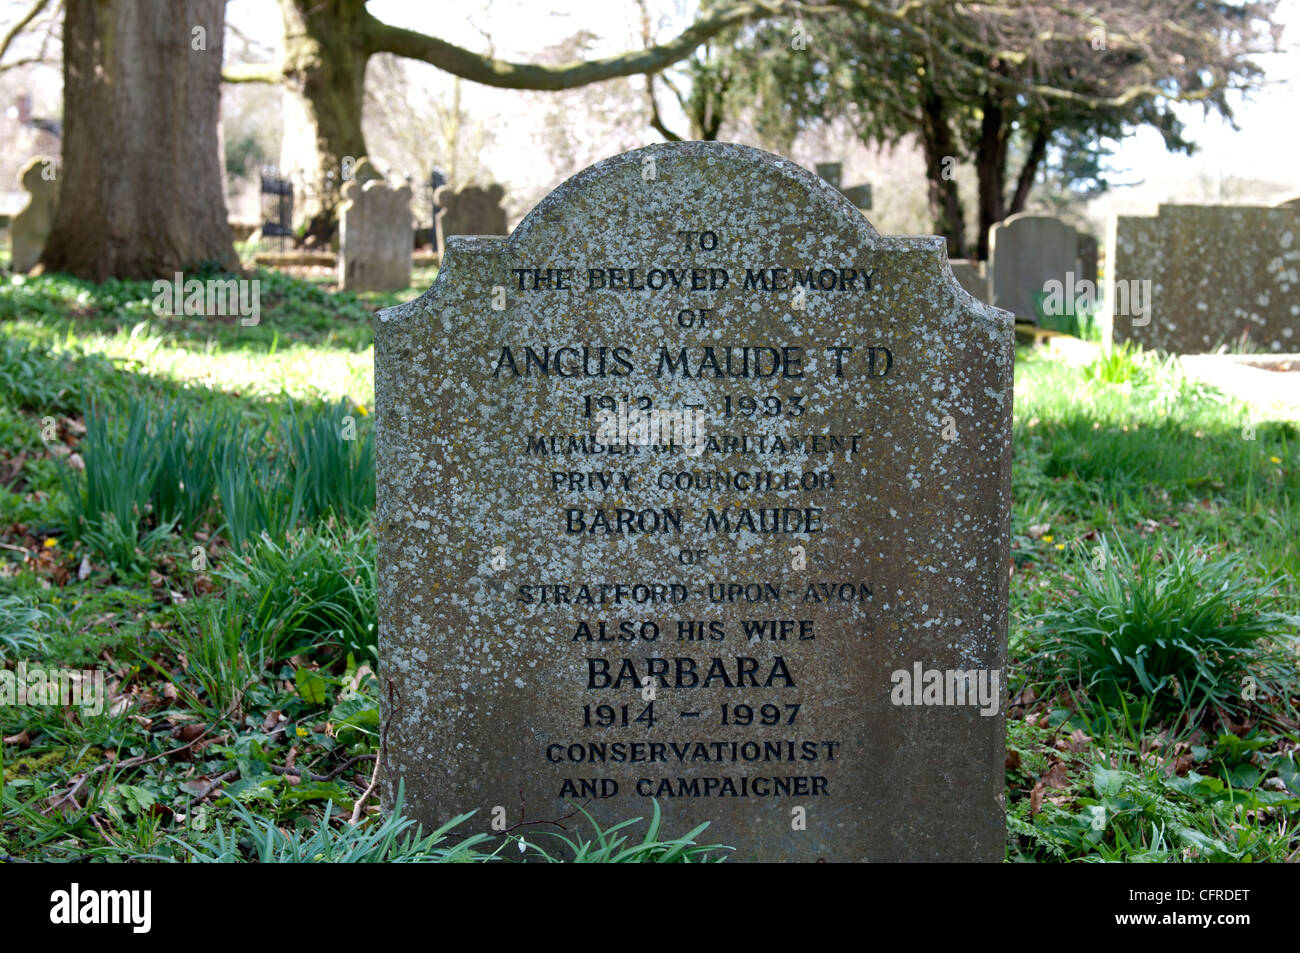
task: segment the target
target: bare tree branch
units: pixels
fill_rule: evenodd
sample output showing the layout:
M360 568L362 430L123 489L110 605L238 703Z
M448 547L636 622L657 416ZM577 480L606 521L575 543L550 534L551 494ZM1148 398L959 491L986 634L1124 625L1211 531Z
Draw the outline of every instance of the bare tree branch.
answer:
M19 67L31 65L50 65L55 66L59 65L60 60L56 59L52 59L40 56L36 56L13 61L9 63L0 64L0 73Z
M49 0L37 0L22 18L11 29L0 42L0 59L1 61L14 40L49 4Z
M280 83L283 79L283 74L281 66L275 63L249 63L247 64L234 64L224 67L222 73L222 81L226 83Z
M654 90L655 74L646 75L646 85L645 94L650 110L650 126L668 141L682 141L682 137L674 132L665 125L660 115Z
M720 9L700 19L674 39L664 44L600 59L557 66L512 63L475 53L437 38L386 24L367 12L364 18L366 48L369 53L386 52L423 61L466 79L494 87L553 91L573 88L613 78L657 72L686 56L704 41L725 29L753 18L763 18L803 10L802 5L786 0L748 0Z

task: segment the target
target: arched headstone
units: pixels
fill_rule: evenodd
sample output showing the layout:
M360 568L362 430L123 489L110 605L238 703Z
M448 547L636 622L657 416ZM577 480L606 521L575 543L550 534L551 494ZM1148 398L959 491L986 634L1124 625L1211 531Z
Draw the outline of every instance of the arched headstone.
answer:
M1038 302L1047 296L1051 281L1070 288L1072 272L1075 283L1082 277L1076 273L1079 266L1078 237L1075 229L1055 217L1024 213L1011 217L991 228L987 271L989 278L992 306L1012 312L1018 319L1038 323Z
M410 286L413 255L413 228L410 205L412 192L408 186L391 187L364 157L357 165L355 178L343 186L340 214L339 251L339 280L341 289L357 291L389 291L405 289Z
M51 230L58 199L59 187L56 161L48 157L35 157L24 166L19 179L29 194L27 204L14 217L10 227L12 248L11 257L11 269L18 273L27 273L38 263Z
M487 187L470 186L457 190L449 186L442 186L433 195L437 206L436 229L439 249L445 252L447 237L455 235L504 235L508 232L505 212L501 205L505 189L497 183Z
M603 824L648 814L656 798L672 834L708 820L703 840L735 845L742 860L1003 860L1005 638L1007 623L1013 339L1012 317L970 298L951 277L941 237L884 237L834 188L787 160L737 144L667 143L613 157L579 173L544 199L508 237L450 237L437 282L421 298L378 314L376 330L379 604L387 804L404 785L404 810L429 826L474 809L482 831L572 815L579 802Z

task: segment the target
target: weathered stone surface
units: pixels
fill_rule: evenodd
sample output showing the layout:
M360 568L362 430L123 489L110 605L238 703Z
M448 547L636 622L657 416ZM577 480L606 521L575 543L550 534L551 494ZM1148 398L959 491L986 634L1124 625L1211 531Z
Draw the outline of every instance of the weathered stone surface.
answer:
M436 190L434 200L439 207L436 217L438 247L446 251L446 237L456 235L504 235L508 232L505 212L501 205L505 190L498 183L485 188L474 186L467 187L457 191L446 185Z
M581 802L604 824L649 813L656 796L671 834L709 820L704 840L736 846L738 860L1002 860L1004 849L1004 710L1013 346L1011 317L969 298L950 275L940 237L883 237L833 188L794 164L745 146L669 142L615 157L579 173L542 201L508 238L451 237L437 282L423 297L377 316L376 355L380 645L387 744L383 773L387 804L404 784L406 810L429 825L474 808L482 830L499 806L509 825L560 818ZM964 673L953 684L985 687L984 704L921 694L933 671ZM638 427L636 411L697 411L671 443Z
M391 188L384 179L370 174L368 163L363 160L358 166L358 176L343 186L340 216L339 255L339 276L341 289L356 291L387 291L404 289L410 286L414 240L410 206L412 190L408 187Z
M1291 209L1248 206L1160 205L1155 216L1117 216L1111 220L1106 289L1107 312L1104 319L1115 342L1130 339L1147 347L1178 353L1204 353L1225 345L1232 347L1244 345L1283 353L1300 349L1300 223Z
M1043 296L1049 280L1067 283L1067 274L1078 270L1077 231L1055 217L1022 213L1007 219L990 230L988 272L993 306L1012 312L1017 318L1037 322L1035 295Z
M984 302L989 302L990 292L984 263L977 260L951 260L950 265L953 274L957 281L972 297Z
M59 193L59 183L56 177L54 160L47 157L35 157L25 165L21 174L21 183L30 194L27 203L13 219L11 226L11 270L18 273L30 271L37 264L50 233Z

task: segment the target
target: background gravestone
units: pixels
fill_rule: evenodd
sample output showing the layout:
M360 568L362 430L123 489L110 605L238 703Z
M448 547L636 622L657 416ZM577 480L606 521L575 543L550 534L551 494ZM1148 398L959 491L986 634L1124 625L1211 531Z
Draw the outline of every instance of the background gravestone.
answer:
M843 163L837 162L815 163L815 173L844 194L855 207L861 210L869 210L872 206L872 185L866 184L846 187L842 185Z
M439 208L436 214L436 230L439 249L445 252L447 235L504 235L508 232L505 212L501 205L505 189L497 183L487 187L470 186L457 191L446 185L435 191L434 199Z
M841 185L843 164L840 162L825 162L821 163L816 163L814 169L816 174L838 190Z
M1054 280L1065 283L1071 271L1078 281L1078 247L1076 230L1055 217L1023 213L1011 217L991 228L987 269L993 306L1012 312L1019 319L1038 322L1036 298L1044 295L1046 282Z
M413 255L414 235L410 209L411 189L406 186L394 188L376 174L366 160L362 159L357 165L355 178L344 185L340 212L339 265L340 289L356 291L387 291L404 289L410 286Z
M615 157L577 174L541 202L508 238L451 237L435 286L414 302L380 312L376 324L377 513L381 672L388 735L383 773L387 805L404 785L404 811L430 825L475 808L485 830L494 810L510 826L569 816L579 802L604 824L648 814L657 797L669 834L708 820L704 841L735 845L738 860L1002 860L1005 852L1003 670L1007 621L1013 338L1011 317L969 298L950 275L941 237L883 238L836 190L792 163L745 146L668 142ZM634 421L638 410L700 410L700 439L650 440ZM920 690L953 671L952 688L984 684L986 705Z
M59 184L56 178L47 178L46 169L54 169L53 160L43 157L35 157L25 165L20 177L22 185L29 193L27 204L14 217L10 225L11 243L11 270L17 273L26 273L37 265L50 232L58 198Z
M1111 340L1132 340L1145 346L1177 353L1208 352L1225 345L1229 347L1249 346L1279 352L1300 351L1300 222L1292 209L1249 206L1159 205L1156 216L1117 216L1112 219L1105 295ZM1138 314L1133 299L1148 300L1149 310Z
M1076 281L1083 280L1091 282L1095 295L1100 290L1097 284L1098 276L1098 260L1099 252L1098 241L1094 236L1078 232L1077 239L1077 244L1079 264L1075 275Z
M963 288L976 299L988 303L990 295L985 267L985 263L977 260L951 260L950 265L954 277Z

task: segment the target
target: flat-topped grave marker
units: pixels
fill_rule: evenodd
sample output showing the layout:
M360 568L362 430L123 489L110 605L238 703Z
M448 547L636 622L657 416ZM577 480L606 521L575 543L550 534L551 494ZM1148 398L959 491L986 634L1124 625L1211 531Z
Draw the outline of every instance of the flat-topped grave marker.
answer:
M1300 218L1291 207L1161 205L1154 216L1113 216L1110 223L1107 266L1106 309L1102 322L1114 344L1125 340L1175 353L1208 353L1222 347L1289 353L1300 351Z
M884 238L831 186L790 162L744 146L673 142L614 157L579 173L542 201L509 237L450 237L438 280L423 297L378 315L376 368L380 637L387 804L404 785L404 810L430 826L472 809L484 831L559 819L581 803L603 824L650 814L655 798L673 835L708 820L705 840L736 846L736 860L1001 860L1004 855L1004 674L1008 587L1012 318L968 297L950 275L942 238Z

